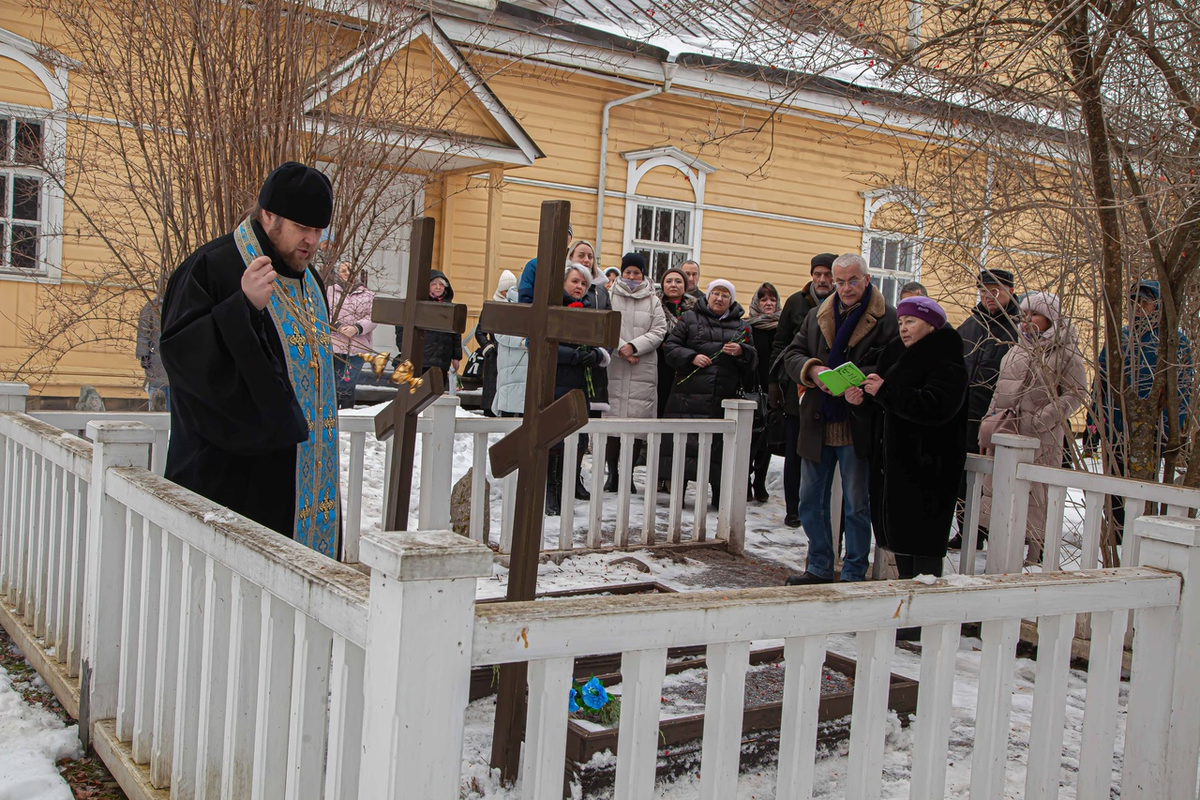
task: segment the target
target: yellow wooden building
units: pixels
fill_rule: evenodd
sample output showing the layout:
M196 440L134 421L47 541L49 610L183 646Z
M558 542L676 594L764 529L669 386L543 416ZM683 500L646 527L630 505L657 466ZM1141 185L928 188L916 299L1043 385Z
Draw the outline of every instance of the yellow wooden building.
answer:
M771 40L742 15L702 19L669 12L646 0L574 0L556 2L440 2L402 31L391 31L390 65L404 64L408 75L451 70L458 78L462 102L454 119L456 142L430 169L408 175L420 208L439 222L434 266L445 271L474 316L505 268L517 272L535 253L540 202L551 198L571 201L574 237L595 242L601 266L618 265L623 251L645 252L656 273L689 258L702 264L701 284L718 277L733 280L744 306L762 281L772 282L785 297L808 281L809 258L819 252L863 252L891 302L904 281L919 280L961 320L976 300L972 277L999 245L985 215L964 222L964 235L951 243L926 236L927 220L938 210L920 188L898 182L905 173L906 150L925 146L937 126L896 103L867 59L822 56L831 39L789 34ZM0 231L0 372L29 381L44 403L75 397L81 384L95 385L107 400L144 401L141 372L133 355L137 304L129 304L128 340L82 344L40 372L27 333L44 324L46 286L87 286L97 245L82 235L59 186L25 151L39 147L43 164L61 164L70 139L122 121L87 113L86 99L73 92L69 60L49 61L38 44L46 29L18 0L0 0L0 133L3 143ZM393 292L405 283L406 245L399 235L393 246L374 254L375 288ZM774 69L773 61L808 45L813 50L811 75ZM754 53L733 44L739 35L768 42ZM354 53L330 67L353 76ZM376 344L387 347L391 333L380 332Z

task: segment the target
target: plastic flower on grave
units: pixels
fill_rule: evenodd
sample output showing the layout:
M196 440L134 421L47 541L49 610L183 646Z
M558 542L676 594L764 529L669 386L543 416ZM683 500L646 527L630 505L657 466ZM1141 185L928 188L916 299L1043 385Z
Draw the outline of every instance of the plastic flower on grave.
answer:
M581 687L581 693L583 702L589 709L598 710L604 707L609 702L609 695L602 683L594 676Z
M580 711L580 707L577 702L578 690L573 687L570 690L568 708L568 712L573 714Z

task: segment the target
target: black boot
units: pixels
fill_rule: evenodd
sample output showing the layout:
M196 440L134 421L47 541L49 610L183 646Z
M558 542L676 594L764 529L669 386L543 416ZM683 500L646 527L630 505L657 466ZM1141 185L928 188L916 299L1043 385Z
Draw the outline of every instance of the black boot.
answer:
M591 497L582 480L581 464L584 456L584 448L580 447L577 451L576 464L576 479L574 491L574 496L576 500L585 501L589 501Z
M548 458L545 506L545 512L547 516L559 516L561 512L561 497L563 473L562 464L563 458L561 453L551 453Z
M619 489L619 469L620 453L619 440L611 439L606 451L605 463L606 465L606 480L603 489L606 493L616 493Z
M761 471L756 474L753 485L753 496L756 501L762 503L768 501L770 497L765 484L766 477L765 472Z

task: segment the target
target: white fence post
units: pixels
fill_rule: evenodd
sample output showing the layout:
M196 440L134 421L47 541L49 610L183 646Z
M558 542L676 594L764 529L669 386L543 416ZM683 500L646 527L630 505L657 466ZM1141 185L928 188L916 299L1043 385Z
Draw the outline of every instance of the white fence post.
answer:
M986 574L1021 573L1024 563L1025 534L1030 487L1028 482L1017 478L1017 468L1020 463L1031 463L1040 444L1037 439L1009 434L998 434L992 439L995 446L991 513L989 523L989 541Z
M724 434L722 458L721 501L718 512L717 537L727 540L728 553L743 554L745 544L745 529L746 501L754 416L756 405L753 401L732 399L722 401L726 419L735 422L733 434Z
M1196 797L1197 766L1200 761L1200 685L1193 677L1195 657L1200 650L1200 587L1195 583L1200 576L1200 520L1175 517L1143 517L1135 523L1141 543L1139 564L1180 573L1182 577L1180 603L1163 649L1153 642L1142 642L1139 618L1135 611L1135 637L1125 755L1126 772L1122 782L1123 797ZM1139 654L1147 661L1155 661L1160 671L1173 673L1167 685L1145 686L1154 676L1138 676ZM1144 692L1152 692L1160 699L1169 698L1169 726L1167 716L1153 717L1152 709L1142 709L1134 703ZM1173 650L1174 658L1163 658Z
M422 453L421 487L418 503L418 531L449 530L451 526L451 518L449 496L453 483L453 453L455 441L455 420L461 400L456 396L442 395L426 409L431 423L431 431L423 438Z
M82 664L80 676L79 730L85 749L90 742L91 726L94 721L113 718L117 715L126 538L128 533L125 509L106 495L107 472L110 467L148 466L155 431L139 422L87 422L87 435L93 442L92 472L88 498L88 517L85 544L82 650Z
M29 389L28 385L14 382L0 382L0 411L26 412Z
M361 800L458 797L461 765L464 712L468 703L477 578L491 575L492 551L483 544L447 531L367 534L361 540L361 561L371 567L371 593L366 643L364 745L359 792Z

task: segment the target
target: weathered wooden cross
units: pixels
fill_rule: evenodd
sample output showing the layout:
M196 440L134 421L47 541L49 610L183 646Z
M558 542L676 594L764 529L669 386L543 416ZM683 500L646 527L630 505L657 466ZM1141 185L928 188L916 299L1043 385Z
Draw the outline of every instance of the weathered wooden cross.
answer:
M445 381L440 368L422 371L425 334L427 330L453 332L461 336L466 326L467 307L463 304L428 301L435 223L433 219L421 217L412 222L407 293L405 299L375 296L372 309L372 319L377 322L395 325L403 329L404 348L412 365L412 375L421 377L422 383L411 392L409 385L399 384L396 397L375 417L376 437L382 441L398 431L392 450L387 506L384 519L385 530L407 530L412 480L417 421L418 415L444 391Z
M542 208L533 303L527 305L491 301L484 303L479 322L482 331L527 337L528 364L523 423L490 449L492 474L499 479L519 469L507 601L533 600L543 532L548 450L587 424L587 400L578 389L554 401L559 341L612 348L619 342L620 314L612 311L582 311L561 306L561 302L571 204L565 201L545 201ZM503 780L516 780L526 715L526 664L506 664L501 667L491 763L501 769Z

